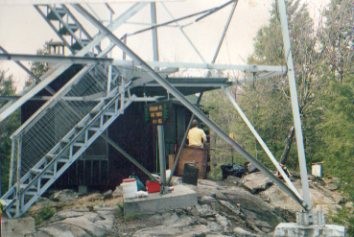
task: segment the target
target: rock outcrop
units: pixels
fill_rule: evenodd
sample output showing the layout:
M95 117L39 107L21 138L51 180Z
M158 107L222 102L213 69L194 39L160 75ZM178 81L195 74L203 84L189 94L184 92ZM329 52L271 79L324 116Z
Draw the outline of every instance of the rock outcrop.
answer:
M199 180L197 186L191 186L198 194L198 205L188 208L168 211L151 215L140 215L124 219L122 207L122 192L119 187L113 191L108 191L104 194L96 193L80 196L75 192L68 190L62 190L51 195L49 199L44 198L33 207L29 215L36 217L41 209L50 207L56 210L53 216L38 225L32 235L38 237L62 237L127 236L145 237L166 236L188 236L192 237L203 236L213 237L232 236L242 237L271 236L276 225L281 222L295 222L295 212L300 210L300 206L297 204L259 172L246 175L242 178L230 177L223 181L217 182L209 180ZM310 185L314 208L327 212L333 212L345 205L345 200L336 192L326 188L326 183L322 181L311 180ZM300 190L300 181L296 180L294 184ZM181 182L174 178L174 182Z

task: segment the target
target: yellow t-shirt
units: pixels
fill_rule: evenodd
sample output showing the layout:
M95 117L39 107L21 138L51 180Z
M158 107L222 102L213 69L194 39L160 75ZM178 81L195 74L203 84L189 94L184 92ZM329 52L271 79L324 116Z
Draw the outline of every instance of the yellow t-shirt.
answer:
M197 127L193 127L195 128L190 129L187 136L189 143L190 146L196 146L203 147L203 142L206 142L206 136L205 132L201 129Z

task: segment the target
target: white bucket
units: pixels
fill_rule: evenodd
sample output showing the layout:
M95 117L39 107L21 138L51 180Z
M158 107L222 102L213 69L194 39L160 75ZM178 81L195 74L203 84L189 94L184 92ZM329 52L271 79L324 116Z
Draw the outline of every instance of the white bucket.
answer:
M121 185L123 189L123 197L126 199L131 198L135 198L138 190L137 189L137 183L135 179L134 178L130 178L128 179L123 179L123 183L122 181Z
M312 175L316 177L322 177L323 173L322 175L322 163L313 163L312 166Z

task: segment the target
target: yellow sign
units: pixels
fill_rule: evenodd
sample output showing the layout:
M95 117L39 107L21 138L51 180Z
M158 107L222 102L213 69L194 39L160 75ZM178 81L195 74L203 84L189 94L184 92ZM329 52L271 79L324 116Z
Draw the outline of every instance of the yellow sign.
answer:
M149 105L149 107L148 109L150 117L152 124L157 125L162 125L164 121L163 116L163 112L164 106L161 104L152 104L154 105Z

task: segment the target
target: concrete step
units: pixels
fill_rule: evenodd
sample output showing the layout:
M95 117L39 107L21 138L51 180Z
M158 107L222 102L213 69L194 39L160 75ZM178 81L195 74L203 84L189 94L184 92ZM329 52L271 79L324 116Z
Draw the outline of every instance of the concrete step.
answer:
M186 185L180 185L174 186L174 190L172 192L162 195L159 193L149 193L148 197L140 198L124 199L124 216L132 216L142 214L151 214L161 212L168 210L175 209L184 208L196 205L197 203L197 196L196 192Z

